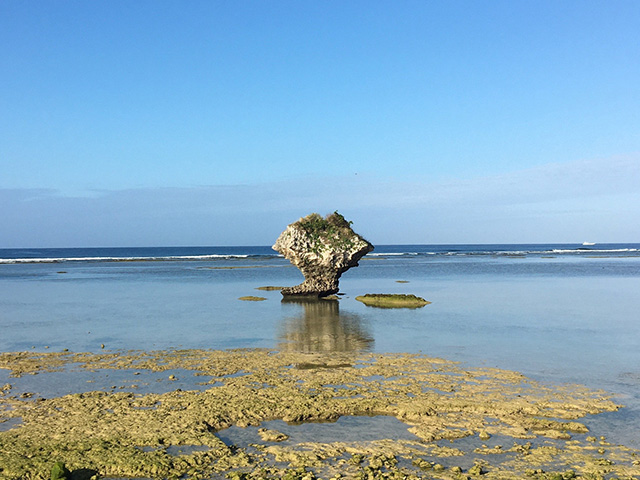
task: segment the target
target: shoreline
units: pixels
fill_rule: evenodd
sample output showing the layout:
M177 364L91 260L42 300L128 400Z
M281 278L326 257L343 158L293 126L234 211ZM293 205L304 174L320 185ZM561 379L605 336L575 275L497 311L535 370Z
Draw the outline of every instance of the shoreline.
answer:
M577 385L552 387L527 378L516 372L492 368L471 368L451 361L414 354L346 353L307 354L260 349L212 350L179 350L84 353L32 351L0 354L0 368L12 370L7 384L0 387L0 478L48 478L53 462L62 461L71 470L108 478L262 478L335 478L338 473L349 478L371 473L376 478L423 478L447 479L479 474L484 478L554 478L553 474L586 478L632 478L640 475L640 451L611 444L597 431L589 432L583 421L586 417L620 409L609 394ZM395 418L416 440L395 438L393 429L375 439L314 442L313 438L275 442L260 438L247 445L226 445L218 433L228 428L255 429L274 421L305 425L349 418ZM61 382L65 374L84 384L73 393L46 398L46 392L19 392L17 386L24 379Z

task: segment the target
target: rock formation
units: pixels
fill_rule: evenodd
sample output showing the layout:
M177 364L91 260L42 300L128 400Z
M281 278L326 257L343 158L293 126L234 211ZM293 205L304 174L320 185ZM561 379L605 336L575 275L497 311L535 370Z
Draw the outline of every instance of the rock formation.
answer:
M285 296L311 296L322 297L339 292L339 277L350 268L358 265L358 261L367 253L374 249L373 245L354 232L351 228L351 222L346 221L337 211L324 218L317 213L313 213L289 225L276 241L272 248L282 254L295 266L300 269L306 279L303 283L294 287L283 288L281 293Z

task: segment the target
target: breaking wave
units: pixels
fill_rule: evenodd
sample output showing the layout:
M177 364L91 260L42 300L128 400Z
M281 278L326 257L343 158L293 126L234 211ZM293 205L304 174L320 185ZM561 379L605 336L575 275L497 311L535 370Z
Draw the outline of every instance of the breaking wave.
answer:
M45 258L0 258L0 264L18 264L41 263L55 263L78 262L142 262L165 261L201 261L225 259L243 259L253 257L250 255L222 255L217 254L213 255L198 255L176 256L135 257L63 257L59 258L55 257Z
M34 264L107 262L171 262L243 260L247 259L260 260L283 259L282 255L274 251L269 247L188 247L184 248L178 247L121 248L111 249L99 248L65 249L0 249L0 264ZM366 257L383 258L417 258L498 257L520 257L524 256L541 257L549 256L560 257L596 256L619 257L623 256L640 257L640 244L601 244L597 246L591 246L563 244L531 244L461 245L377 245L375 252L369 253Z

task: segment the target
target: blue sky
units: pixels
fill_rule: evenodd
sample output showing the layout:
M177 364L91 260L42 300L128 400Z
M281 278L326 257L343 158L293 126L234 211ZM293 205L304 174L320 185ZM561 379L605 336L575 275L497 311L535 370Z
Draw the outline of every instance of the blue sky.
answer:
M0 247L271 244L285 225L308 213L339 210L374 243L638 242L640 237L640 3L636 1L591 2L587 1L285 1L10 1L0 2Z

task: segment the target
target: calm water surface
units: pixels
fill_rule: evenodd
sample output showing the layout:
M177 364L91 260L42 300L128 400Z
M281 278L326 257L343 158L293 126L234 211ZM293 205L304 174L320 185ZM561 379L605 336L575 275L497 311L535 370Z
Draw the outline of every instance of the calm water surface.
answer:
M518 371L548 383L576 382L614 392L628 409L592 420L614 440L640 447L640 370L640 245L610 245L385 246L379 247L341 278L341 300L310 303L282 302L279 291L258 291L255 287L295 285L303 280L299 271L265 247L126 249L0 250L0 351L43 350L100 351L103 343L107 349L227 348L272 348L312 352L351 351L418 352L464 362L471 366L494 366ZM434 303L418 310L384 310L363 306L354 297L366 293L413 293ZM246 303L237 299L246 295L264 296L267 301Z

